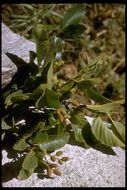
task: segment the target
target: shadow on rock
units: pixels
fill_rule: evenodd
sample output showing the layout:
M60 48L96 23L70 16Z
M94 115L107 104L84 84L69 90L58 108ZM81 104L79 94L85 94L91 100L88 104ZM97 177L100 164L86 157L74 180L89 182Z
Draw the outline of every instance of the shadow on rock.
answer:
M20 158L18 159L20 160L10 162L3 165L2 168L2 183L7 182L13 179L13 178L17 178L18 175L21 168L21 165L24 158L24 156Z
M37 173L38 178L42 179L46 178L47 179L53 179L53 178L48 176L44 171L44 170L48 168L43 164L40 164L42 165L38 165L40 166L36 168L34 172Z
M98 143L93 147L92 148L105 154L112 155L112 156L116 156L117 154L116 153L112 148L100 143Z
M114 156L118 155L116 153L112 148L100 143L100 142L95 139L94 139L91 144L91 140L89 141L88 142L85 138L86 142L85 141L83 142L76 142L75 139L74 133L75 132L71 133L70 138L68 144L69 144L81 147L87 149L92 148L105 154Z
M38 175L38 178L42 179L46 179L44 178L49 179L53 179L53 177L49 177L47 174L43 173L38 173L37 177Z

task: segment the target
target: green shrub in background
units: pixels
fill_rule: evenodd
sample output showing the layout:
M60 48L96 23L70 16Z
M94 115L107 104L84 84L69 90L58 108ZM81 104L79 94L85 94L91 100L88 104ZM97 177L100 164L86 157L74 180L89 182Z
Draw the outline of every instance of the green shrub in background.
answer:
M65 42L81 44L82 36L86 28L81 22L85 11L85 7L82 3L74 6L67 10L62 19L61 24L56 27L49 28L37 23L34 21L33 31L36 43L36 52L30 51L30 59L29 63L25 63L25 61L10 53L6 55L18 66L18 71L7 86L2 89L2 148L16 153L14 157L14 163L18 162L19 172L17 178L20 180L27 179L38 167L43 169L45 167L47 171L47 175L51 177L53 173L57 175L62 175L58 165L63 163L69 159L68 157L62 157L62 152L56 150L68 144L76 144L85 148L93 147L94 148L100 147L103 152L104 149L108 150L112 150L111 147L120 147L125 149L125 126L120 122L113 120L112 115L115 112L119 113L118 110L124 103L124 99L116 100L114 101L102 95L96 88L96 84L101 83L98 72L105 58L101 55L92 60L87 60L87 64L82 64L82 65L76 75L72 78L66 81L60 78L58 70L63 63L62 53ZM84 117L84 110L94 113L95 118L92 124ZM94 100L95 104L81 103L80 101L80 97L85 94L89 98L90 102ZM104 114L110 119L111 125L106 124L103 119ZM19 153L21 157L17 158L17 153ZM25 123L19 123L22 119Z

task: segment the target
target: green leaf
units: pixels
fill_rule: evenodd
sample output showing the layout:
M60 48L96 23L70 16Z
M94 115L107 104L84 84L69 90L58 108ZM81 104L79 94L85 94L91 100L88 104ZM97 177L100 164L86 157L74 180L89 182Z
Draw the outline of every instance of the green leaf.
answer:
M65 133L62 133L58 135L53 135L49 136L49 137L48 141L42 144L39 144L40 149L42 150L46 149L44 150L51 151L55 151L55 150L60 148L64 146L66 143L67 145L70 136L68 132L63 132Z
M43 80L42 79L43 83L43 84L47 84L47 78L48 72L51 66L52 62L48 62L50 63L44 64L44 67L41 73L41 76Z
M70 120L73 124L80 125L82 128L86 123L86 119L85 121L84 113L78 111L74 111L70 114L71 116Z
M45 90L43 93L37 101L36 100L35 106L38 108L42 108L42 107L47 105L46 94Z
M31 94L33 93L24 93L23 95L22 90L18 90L14 92L7 96L5 100L5 106L6 104L5 108L6 108L14 103L25 100L31 99Z
M84 67L79 71L77 75L73 80L76 82L80 82L84 80L88 80L92 82L93 83L98 82L101 80L97 78L89 78L93 76L97 70L98 67L100 67L98 66L102 64L103 60L102 58L103 58L102 56L98 56L98 57L88 63L88 65L84 65Z
M26 100L30 100L31 98L31 94L33 93L25 93L23 94L19 94L15 96L11 97L11 101L12 103L16 103L20 101Z
M44 30L44 26L41 24L36 23L34 29L33 27L33 32L36 40L40 40L41 42L45 41L49 39L48 35L45 29Z
M49 118L49 124L53 126L55 126L58 122L60 120L56 120L52 114L51 115Z
M38 165L38 160L36 156L36 155L32 149L26 156L24 160L22 165L23 169L30 170L34 170Z
M37 99L36 106L38 108L42 108L44 106L48 106L54 108L60 108L60 106L58 94L53 91L48 89L47 87L45 91L43 94L39 99L38 101Z
M57 108L55 109L60 108L60 106L58 94L51 90L47 89L46 88L45 94L46 92L46 97L48 106L52 107L53 108Z
M108 112L118 111L118 110L120 106L120 104L123 104L124 102L124 100L120 100L116 101L113 101L113 102L100 105L86 105L87 108L93 111L105 113L105 112L109 113Z
M113 120L109 114L109 118L110 117L112 123L111 128L114 134L124 143L125 143L125 126L121 123Z
M43 162L43 157L45 156L45 152L43 152L43 151L39 149L40 150L36 150L36 155L38 159L39 162Z
M63 133L66 129L66 126L61 122L59 122L58 129L57 130L57 134Z
M17 90L17 91L10 94L6 97L5 102L5 106L6 104L5 108L6 108L14 103L11 101L11 99L12 97L19 96L22 94L22 90Z
M39 131L35 134L37 135L32 139L32 143L35 144L40 144L46 142L48 140L48 136L46 132L43 132Z
M112 102L111 101L111 100L107 98L100 94L97 90L90 88L88 89L86 90L88 91L86 91L89 97L95 101L102 103Z
M2 133L1 139L3 142L3 140L5 136L5 131L4 133Z
M71 80L67 82L60 88L62 89L60 89L62 93L64 93L71 90L73 87L75 83L73 80Z
M115 121L113 121L112 129L114 133L119 139L125 143L125 127L122 123ZM114 128L115 126L116 130L117 128L118 134Z
M53 61L55 59L56 51L52 41L49 41L49 42L46 54L46 58L45 61L47 65L48 63Z
M42 27L40 24L36 24L35 28L33 30L35 36L36 42L36 50L38 63L40 66L43 59L44 59L49 48L49 44L50 46L49 42L48 37L46 32Z
M59 35L63 38L75 39L80 37L81 35L85 30L86 29L85 26L84 26L80 24L75 24L77 25L71 25L64 29L63 33L62 33Z
M48 33L52 33L54 31L58 31L59 30L59 26L60 25L56 24L51 23L53 24L49 24L45 23L47 24L40 24L44 27L42 28L46 28L45 29Z
M61 38L57 37L55 37L54 40L54 44L56 51L57 52L61 52L62 50L62 42Z
M28 146L28 145L25 140L26 139L21 139L19 140L14 144L13 149L20 151L21 151L25 150Z
M39 99L42 94L43 94L46 89L47 87L48 89L48 84L40 84L33 92L31 96L33 100L35 100Z
M92 131L91 126L88 121L83 128L82 131L82 135L86 143L91 146L95 146L97 142L97 140L94 135Z
M33 136L31 135L37 131L37 130L42 131L44 129L45 123L46 122L41 122L41 121L37 123L34 127L27 130L26 130L24 135L23 136L24 139L29 138L27 137Z
M83 127L82 127L79 125L77 125L73 124L73 128L76 141L79 142L83 142L85 145L86 143L83 137L82 132Z
M88 80L84 80L80 82L79 81L77 85L80 90L84 92L86 92L86 89L88 89L92 87L93 85L94 84L90 81Z
M118 146L122 148L125 148L125 144L119 140L117 136L113 133L113 131L106 126L103 122L99 116L98 118L94 119L94 120L92 124L92 131L97 140L101 142L101 143L110 147Z
M41 166L44 167L44 164L45 162L43 158L45 157L46 151L42 151L39 147L39 149L36 149L35 152L38 159L38 164L40 168ZM48 162L47 165L45 166L48 166Z
M2 130L7 130L11 128L4 120L3 118L2 120L2 124L1 122L2 126Z
M30 177L34 171L34 169L28 170L22 168L19 173L17 177L19 181L20 180L24 180Z
M70 9L69 10L68 9L64 15L63 20L61 26L61 28L62 30L70 25L74 24L78 24L83 16L85 12L84 7L84 5L83 4L79 4L74 6Z
M47 74L47 81L48 89L51 90L52 89L52 85L53 73L53 62L51 62L51 64Z
M39 40L38 39L37 46L37 52L38 64L41 65L42 60L46 58L46 55L49 49L50 42L48 40L43 42L42 42Z
M52 42L49 37L47 32L42 25L38 24L37 23L34 29L34 33L36 41L36 47L37 57L38 63L40 66L43 59L45 60L45 64L49 63L51 61L55 58L55 47L54 47Z

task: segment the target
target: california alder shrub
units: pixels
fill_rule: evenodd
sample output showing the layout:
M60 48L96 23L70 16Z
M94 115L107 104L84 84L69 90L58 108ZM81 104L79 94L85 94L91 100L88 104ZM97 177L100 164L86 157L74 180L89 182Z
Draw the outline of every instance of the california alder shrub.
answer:
M62 54L63 43L67 42L71 43L75 41L80 44L80 38L86 27L80 22L84 13L84 6L79 4L66 11L59 26L49 29L50 33L42 25L34 23L33 31L36 41L36 52L30 51L29 50L30 60L28 64L22 59L8 52L7 56L11 59L18 69L17 73L13 76L11 82L2 88L2 148L16 153L14 157L14 162L19 162L20 169L17 178L20 180L28 179L37 167L45 167L49 177L51 177L53 172L56 175L61 175L62 173L59 169L59 164L62 164L69 159L67 156L62 156L63 152L58 149L68 144L76 144L85 148L95 147L100 146L109 148L117 146L125 149L125 128L123 124L113 120L111 115L114 111L118 111L119 107L124 104L124 100L113 101L105 97L96 89L96 83L102 80L93 76L93 73L96 73L100 65L103 64L103 57L100 56L84 65L72 79L65 81L57 77L57 74L60 66L63 62L61 54ZM78 98L82 93L87 95L90 99L95 101L95 104L88 105L81 103ZM96 114L92 124L84 117L83 109L88 110ZM109 117L111 125L110 126L101 118L104 114ZM21 157L16 157L18 153ZM55 68L57 72L53 72Z

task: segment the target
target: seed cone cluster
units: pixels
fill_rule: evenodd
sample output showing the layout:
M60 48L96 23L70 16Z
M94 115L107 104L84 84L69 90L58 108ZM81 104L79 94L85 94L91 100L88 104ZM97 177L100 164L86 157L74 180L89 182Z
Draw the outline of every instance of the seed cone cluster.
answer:
M63 153L63 151L57 151L55 155L47 155L49 156L51 161L52 161L52 163L48 163L47 172L48 177L51 177L53 173L56 175L61 176L62 174L62 173L59 168L58 165L59 163L61 165L65 162L69 160L69 158L64 156L65 157L60 158L60 157ZM53 162L57 162L57 164L55 163Z

